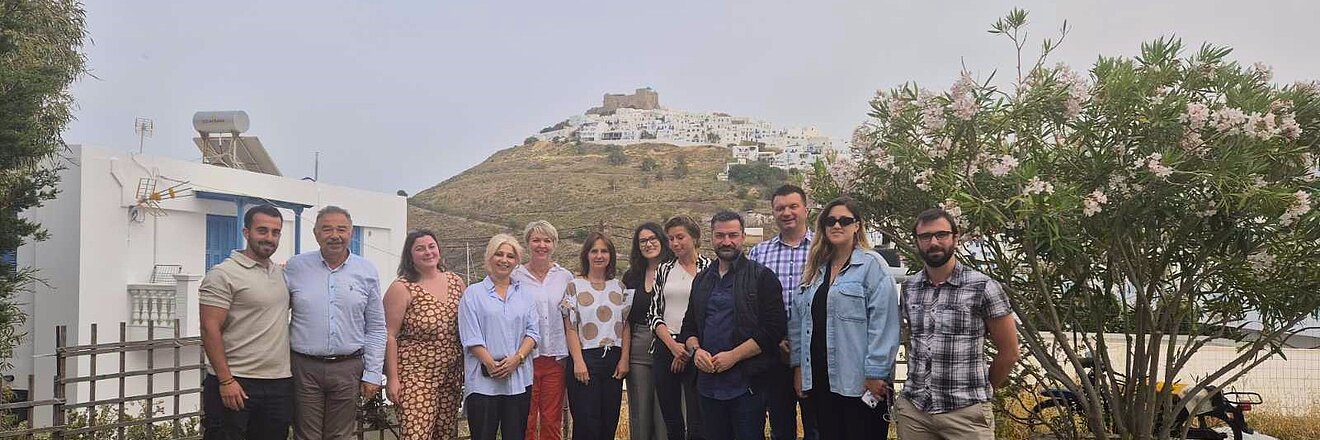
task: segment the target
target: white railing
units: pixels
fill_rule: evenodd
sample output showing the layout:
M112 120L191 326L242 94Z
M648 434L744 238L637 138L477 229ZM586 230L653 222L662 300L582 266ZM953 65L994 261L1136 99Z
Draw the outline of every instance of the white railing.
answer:
M129 314L128 325L133 326L144 327L154 324L157 328L173 327L175 320L186 305L180 302L186 302L186 298L179 298L177 294L177 286L173 284L129 284L127 288L129 300Z

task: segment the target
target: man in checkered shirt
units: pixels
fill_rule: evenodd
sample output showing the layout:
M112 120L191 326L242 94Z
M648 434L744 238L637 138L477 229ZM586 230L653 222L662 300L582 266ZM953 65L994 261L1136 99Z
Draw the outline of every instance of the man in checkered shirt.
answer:
M908 377L895 404L899 440L954 439L994 439L993 388L1003 385L1019 355L1017 334L1009 300L999 284L985 275L959 263L955 255L959 232L955 219L943 209L933 208L919 214L914 231L915 240L925 268L904 283L901 312L910 335L908 347ZM985 343L987 335L998 350L992 362L986 364Z
M814 235L808 227L808 209L804 189L791 184L779 187L770 198L779 234L754 246L749 252L748 257L772 270L777 276L783 288L783 298L787 313L791 313L793 293L798 290ZM786 340L780 343L780 362L770 369L771 385L767 392L767 402L772 440L797 440L797 425L796 408L802 406L803 440L815 440L819 437L815 427L814 411L807 400L797 400L794 389L792 368L788 362L788 346Z

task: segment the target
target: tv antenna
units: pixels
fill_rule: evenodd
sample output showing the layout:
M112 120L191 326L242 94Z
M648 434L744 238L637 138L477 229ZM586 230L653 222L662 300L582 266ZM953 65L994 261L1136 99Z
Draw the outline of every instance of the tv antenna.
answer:
M154 122L152 119L143 117L137 117L135 120L135 131L139 137L139 154L143 153L144 148L145 138L149 138L153 136L154 132Z

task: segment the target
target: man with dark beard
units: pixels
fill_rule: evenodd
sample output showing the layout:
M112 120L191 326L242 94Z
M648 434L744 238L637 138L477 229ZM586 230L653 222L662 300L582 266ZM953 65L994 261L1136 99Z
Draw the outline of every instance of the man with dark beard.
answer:
M203 279L199 288L199 310L202 345L208 361L202 391L204 438L208 440L235 439L283 439L287 437L292 416L293 392L288 344L289 294L285 283L283 267L270 261L279 244L283 221L281 212L272 205L260 205L245 212L243 234L247 244L246 249L233 251L230 257L213 267Z
M787 334L787 317L783 303L781 285L775 273L764 266L745 257L742 248L745 239L743 219L738 213L722 211L711 218L712 244L718 256L718 264L712 264L697 275L693 282L691 296L679 336L698 370L697 386L706 437L711 440L743 440L762 439L765 428L766 389L770 375L765 373L778 361L777 347Z
M913 234L925 269L905 282L900 310L910 335L908 350L908 377L895 404L899 440L954 439L994 439L994 419L992 407L993 387L1002 386L1019 355L1017 335L1009 299L999 284L985 275L958 262L955 253L959 231L955 218L943 209L933 208L919 213ZM985 340L988 335L998 350L989 366L985 361Z

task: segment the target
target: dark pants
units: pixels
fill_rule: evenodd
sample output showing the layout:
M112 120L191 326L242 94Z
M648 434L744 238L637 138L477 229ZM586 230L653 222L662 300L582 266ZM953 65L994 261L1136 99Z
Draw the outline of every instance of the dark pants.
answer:
M204 440L239 440L243 439L262 440L286 440L293 414L293 382L291 378L277 379L256 379L236 378L248 397L245 401L244 409L235 411L225 408L220 396L218 378L208 373L202 382L202 399Z
M766 405L766 394L758 386L754 389L732 400L718 400L702 396L701 401L701 409L706 435L709 440L763 440L766 421L765 409Z
M295 352L290 356L295 386L295 409L294 440L340 439L356 435L358 407L365 361L360 357L329 361L301 355Z
M583 350L583 359L588 371L589 377L588 383L584 384L577 380L573 372L573 361L568 362L566 369L567 390L572 418L572 440L613 440L617 429L620 413L623 381L612 377L620 360L622 350L617 347L612 347L608 350L601 348Z
M809 399L816 409L816 425L821 439L856 440L868 440L887 439L889 424L884 418L889 410L889 402L881 400L875 408L868 407L859 397L848 397L824 390L812 390L809 394Z
M531 401L531 392L529 387L525 392L515 395L491 396L474 393L467 396L465 405L468 416L468 422L472 440L524 440Z
M675 374L671 372L673 356L661 342L657 339L653 356L654 361L652 369L656 393L669 440L688 440L705 439L698 395L696 389L695 365L689 362L683 372ZM686 412L683 410L686 402Z
M814 408L807 399L798 399L794 390L792 367L781 362L777 362L766 371L768 383L766 392L771 438L775 440L795 440L797 436L797 408L801 406L803 435L803 440L817 440L819 437L816 429Z

